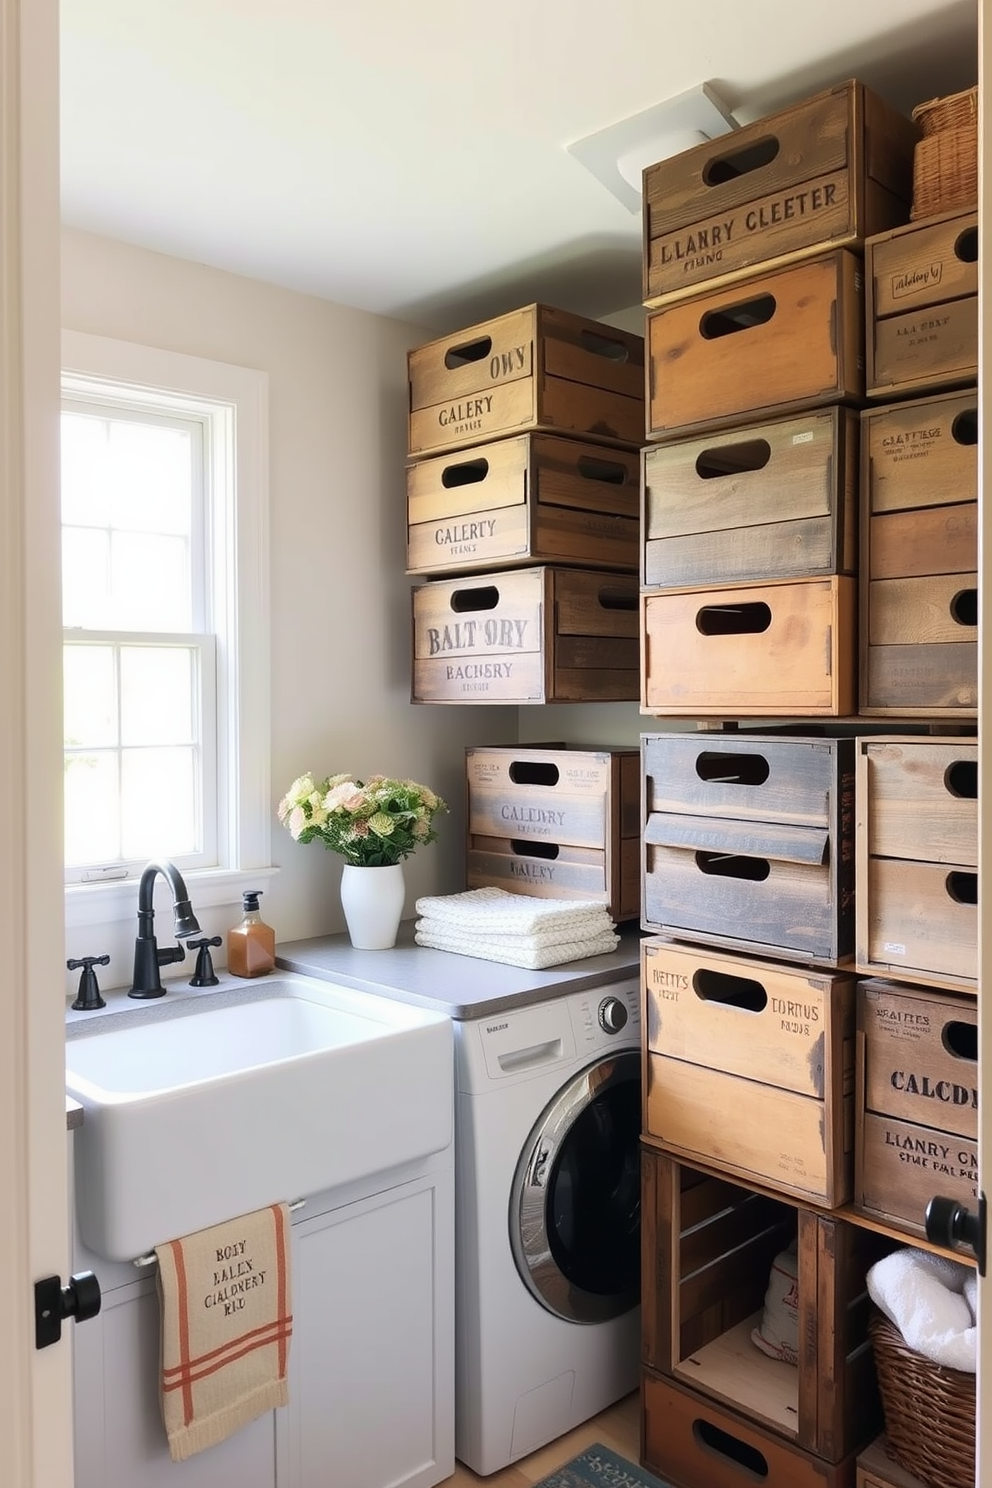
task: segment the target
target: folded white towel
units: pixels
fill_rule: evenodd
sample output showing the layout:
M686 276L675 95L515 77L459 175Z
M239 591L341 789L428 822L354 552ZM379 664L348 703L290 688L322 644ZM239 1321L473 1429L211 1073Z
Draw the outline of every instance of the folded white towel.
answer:
M615 924L604 911L570 921L563 925L548 925L532 932L519 933L497 929L484 925L474 930L426 915L416 922L416 929L465 946L467 950L478 940L480 932L485 939L496 941L510 949L526 950L557 946L615 933Z
M487 934L492 931L528 934L549 926L573 925L600 907L586 900L566 899L542 899L527 895L514 894L495 887L486 887L446 896L425 896L417 899L415 906L418 915L467 931Z
M910 1247L895 1251L872 1266L867 1275L867 1288L874 1301L899 1330L908 1346L936 1363L967 1372L976 1372L976 1322L977 1283L970 1268L944 1257Z
M612 932L565 944L538 946L508 945L505 940L484 938L462 939L415 929L416 944L465 956L508 964L528 969L542 969L591 956L608 953L619 944L620 937Z

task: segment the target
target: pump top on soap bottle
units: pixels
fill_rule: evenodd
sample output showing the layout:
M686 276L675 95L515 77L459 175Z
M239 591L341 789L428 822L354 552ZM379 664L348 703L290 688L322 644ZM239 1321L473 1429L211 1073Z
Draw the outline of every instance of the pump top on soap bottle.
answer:
M240 924L230 929L227 938L227 957L228 971L234 975L248 978L263 975L273 970L275 965L275 931L262 920L258 902L262 891L249 890L243 892L243 916Z

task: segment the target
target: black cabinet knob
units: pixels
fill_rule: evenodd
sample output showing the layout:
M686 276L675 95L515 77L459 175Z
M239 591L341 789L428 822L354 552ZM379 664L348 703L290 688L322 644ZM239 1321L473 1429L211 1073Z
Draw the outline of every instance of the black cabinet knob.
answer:
M36 1349L42 1349L61 1339L61 1323L71 1317L77 1322L87 1321L100 1313L102 1301L101 1290L95 1274L89 1270L71 1275L67 1285L63 1287L59 1276L50 1276L35 1283L35 1305Z
M986 1229L986 1198L982 1193L979 1197L977 1212L973 1212L956 1200L946 1196L933 1196L928 1203L925 1212L925 1229L928 1240L933 1243L952 1250L962 1244L972 1250L977 1259L980 1275L985 1275Z

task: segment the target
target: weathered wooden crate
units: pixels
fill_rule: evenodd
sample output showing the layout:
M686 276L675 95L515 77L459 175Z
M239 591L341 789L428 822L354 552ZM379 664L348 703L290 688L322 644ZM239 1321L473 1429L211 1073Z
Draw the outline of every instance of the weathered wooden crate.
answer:
M862 1452L858 1455L856 1488L928 1488L922 1480L909 1472L886 1453L884 1432Z
M978 875L977 868L977 741L963 738L901 738L858 738L856 797L857 929L856 961L858 971L953 990L977 990Z
M922 991L871 978L858 986L857 1081L857 1120L854 1206L860 1211L916 1236L925 1236L924 1212L931 1197L940 1192L973 1208L977 1194L978 1092L977 1002L974 997Z
M642 927L685 940L828 967L850 958L854 943L854 740L752 734L727 735L683 732L642 736L643 882Z
M639 819L640 770L638 749L585 750L563 746L535 747L470 747L466 752L468 818L467 881L469 889L487 886L540 897L579 899L605 905L614 920L637 918L640 908L639 876L640 860Z
M641 711L662 716L770 717L843 716L856 712L857 580L846 575L828 578L783 580L775 583L642 593Z
M676 1488L741 1488L746 1484L761 1484L765 1488L855 1488L855 1459L853 1454L839 1464L829 1463L786 1442L736 1412L720 1407L703 1395L647 1370L642 1375L642 1436L644 1465Z
M438 339L409 352L409 454L414 457L459 448L536 428L585 438L600 443L638 447L644 438L643 338L601 323L536 303Z
M543 562L572 563L585 567L637 571L639 551L639 463L636 454L549 435L527 434L414 463L407 469L407 572L419 574L474 572Z
M832 1209L849 1200L853 1182L855 982L852 976L824 973L699 949L659 938L642 941L641 954L645 1028L644 1132L668 1152Z
M864 393L865 318L861 259L845 249L783 268L753 274L744 281L666 306L649 314L647 334L649 358L647 439L664 440L699 430L733 427L746 419L771 418L801 409L862 400Z
M866 359L866 394L870 399L936 391L977 381L978 372L978 229L976 212L933 217L868 239L865 246L867 336Z
M865 238L910 220L914 150L919 128L854 79L651 166L644 173L644 302L652 306L691 292L704 283L726 283L763 264L782 264L830 248L862 245Z
M977 637L978 401L976 388L865 409L862 415L862 560L860 585L861 711L865 716L974 717L977 713Z
M881 1426L881 1411L868 1335L869 1303L864 1284L868 1268L898 1243L833 1215L728 1182L645 1146L642 1150L642 1239L645 1261L642 1282L642 1357L647 1367L730 1409L765 1432L829 1463L841 1462L875 1435ZM797 1248L798 1365L764 1355L751 1340L751 1331L760 1321L773 1260L793 1242Z
M858 453L859 429L856 410L840 406L684 441L649 446L643 453L642 584L649 588L678 588L857 572Z
M628 701L638 697L638 650L637 577L546 566L483 575L477 578L434 580L412 590L413 638L412 701L420 703L538 703Z

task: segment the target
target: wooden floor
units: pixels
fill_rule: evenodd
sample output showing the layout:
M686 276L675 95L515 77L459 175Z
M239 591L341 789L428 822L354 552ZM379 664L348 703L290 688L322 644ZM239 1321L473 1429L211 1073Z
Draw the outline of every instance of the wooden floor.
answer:
M486 1485L490 1488L529 1488L592 1444L598 1442L634 1462L639 1461L639 1395L636 1391L564 1436L504 1469L483 1479L459 1462L453 1475L437 1488L468 1488L472 1485Z

